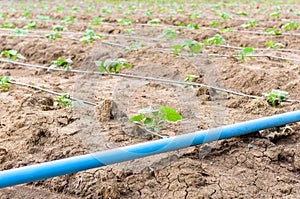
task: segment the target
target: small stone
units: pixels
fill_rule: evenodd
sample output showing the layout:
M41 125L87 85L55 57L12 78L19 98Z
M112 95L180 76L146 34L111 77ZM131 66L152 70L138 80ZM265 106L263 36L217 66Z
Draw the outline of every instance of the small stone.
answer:
M248 146L249 149L253 148L253 145L249 143Z

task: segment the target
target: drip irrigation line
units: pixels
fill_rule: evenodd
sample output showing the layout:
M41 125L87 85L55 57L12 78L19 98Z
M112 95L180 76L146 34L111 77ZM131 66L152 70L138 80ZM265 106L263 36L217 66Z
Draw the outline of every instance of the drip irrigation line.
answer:
M272 55L257 55L253 54L255 55L245 55L245 57L265 57L271 59L287 61L295 62L300 63L300 59L288 58L281 57ZM238 55L234 55L216 54L205 54L199 53L197 54L193 54L193 56L200 56L217 57L241 57ZM129 46L125 46L123 45L110 42L106 42L102 41L103 45L104 44L110 45L123 48L127 48ZM173 54L172 52L165 50L150 50L154 52L164 53ZM191 55L186 53L182 53L181 56L190 57Z
M288 49L280 49L264 48L253 48L253 50L258 51L275 51L290 52L300 52L300 50ZM217 44L213 45L204 45L210 47L210 46L214 46L219 47L233 49L242 50L245 48L241 47L234 46L224 45Z
M106 41L102 41L102 43L107 45L114 46L122 48L127 48L129 47L121 44L119 44Z
M93 74L97 75L114 76L126 78L137 79L148 81L159 82L171 84L176 85L192 86L203 87L215 90L221 92L227 93L239 96L246 97L254 99L264 99L264 97L246 94L218 87L205 84L203 84L191 82L180 81L167 79L151 77L142 76L127 74L118 73L98 72L93 71L75 70L68 70L56 68L49 69L48 67L29 64L7 60L0 59L0 62L4 62L9 63L16 65L24 66L39 69L43 69L51 71L57 71L70 72L82 74ZM284 102L295 102L300 103L300 100L284 100Z
M125 38L135 40L140 40L151 41L169 43L174 43L182 40L179 39L170 41L165 39L152 38L137 36L127 35L115 34L97 33L98 34L104 37L108 37L123 38L121 39ZM47 30L31 30L27 32L30 33L47 33L45 34L55 33L63 35L79 35L81 36L86 33L84 32L70 32L58 31L58 32ZM10 34L6 34L2 33L0 36L22 36L26 37L28 35L28 38L30 34L28 34L20 35ZM6 31L10 31L13 29L8 29L0 28L0 30ZM39 35L35 35L31 37L44 37L40 35ZM74 40L76 38L69 38ZM64 38L66 37L61 37Z
M99 34L105 37L127 38L129 39L142 40L150 41L163 42L170 43L170 42L174 43L178 43L179 42L184 40L182 39L181 41L180 39L168 41L168 40L159 39L153 38L140 37L134 36L120 35L100 34L102 33ZM299 53L300 51L300 50L288 49L281 49L263 48L253 48L253 50L258 51L273 51L292 52ZM0 36L15 37L24 37L41 38L45 38L45 36L37 35L30 35L26 34L22 35L10 34L6 34L0 33ZM232 49L243 50L244 48L242 47L225 45L217 44L209 45L211 44L202 44L202 45L210 47L214 46L219 47ZM125 46L113 43L107 42L101 42L103 43L115 46L122 47L126 48L128 46ZM69 40L79 41L79 39L70 37L62 37L57 39L71 39ZM77 33L75 32L56 32L59 34L68 34L70 33L75 35ZM49 31L29 31L32 32L43 32L50 33Z
M272 20L260 17L254 17L261 22L274 23L274 24L280 22L285 22L293 20L289 17L295 17L297 20L297 16L289 15L286 16L290 18L281 18L279 22L278 18L277 21ZM31 20L43 22L60 22L61 20L50 19L48 20L43 20L36 18L10 18L10 20L15 21L29 21ZM215 20L219 20L222 18L218 17L213 17L209 15L203 15L203 13L199 13L201 14L197 19ZM183 14L179 13L176 13L176 16L181 18L188 19L189 19L187 16L192 14L192 12L187 12ZM253 19L254 18L239 17L238 18L234 18L231 20L238 21L248 21ZM165 14L160 13L157 15L155 15L151 18L167 18L170 16ZM144 14L144 12L134 12L136 13L131 13L131 17L135 16L139 16ZM82 21L77 22L76 23L81 24L85 24L88 22ZM71 12L67 12L66 15L70 14L74 15L75 14ZM83 14L85 13L81 13L77 12L76 14ZM119 16L121 17L125 17L124 16L120 14ZM237 13L230 13L234 15ZM194 19L190 19L191 21Z
M179 39L169 41L167 40L152 38L133 36L128 35L112 34L106 34L98 33L101 35L105 37L125 38L130 39L150 41L171 43L169 42L176 43L184 41ZM252 48L256 51L273 51L292 52L300 52L300 50L288 49L281 49L263 48ZM31 35L25 34L23 35L7 34L0 33L0 36L15 37L30 37L45 38L45 36L37 35ZM236 46L223 45L219 44L212 44L214 45L206 44L202 44L202 45L210 47L210 46L214 46L219 47L232 49L243 50L244 48ZM85 33L83 32L56 32L59 34L64 34L69 35L67 34L76 35L80 35ZM51 32L52 31L35 30L33 31L31 30L27 32L42 32L50 34ZM79 41L79 39L70 37L62 37L60 38L73 40L75 41ZM107 44L113 45L121 47L122 46L114 44L112 43L108 43L107 41ZM0 30L12 30L10 29L6 29L0 28Z
M164 24L151 24L133 23L129 25L143 27L153 27L168 28L172 28L187 29L187 27L185 26L179 26ZM230 32L243 33L261 35L267 35L274 36L274 35L270 35L269 33L253 31L245 30L240 30L235 29L230 31ZM102 25L123 26L125 25L120 24L117 22L100 22L101 26ZM277 36L295 36L299 37L300 35L300 34L294 33L282 33L279 35L275 35ZM28 20L32 20L46 22L52 22L61 23L60 20L48 20L44 21L39 19L25 19ZM222 31L218 28L200 27L198 29L208 30L215 31ZM78 22L70 22L72 23L85 25L89 23L90 22L80 22L76 21ZM21 20L25 21L24 19Z
M288 61L300 63L300 59L288 58L281 57L272 55L257 55L253 54L255 55L246 55L243 57L263 57L271 59L278 60ZM218 54L207 54L199 53L197 54L193 54L193 56L200 56L207 57L205 56L212 57L228 57L226 58L233 57L242 57L238 55L234 55ZM155 52L164 53L172 54L174 53L167 50L152 50ZM181 56L189 57L192 55L187 53L182 53Z
M38 90L49 93L54 95L61 96L62 94L57 92L46 89L36 86L29 84L24 83L15 81L14 80L10 80L9 83L16 85L28 87ZM96 106L98 105L92 102L87 101L78 99L73 97L70 97L70 100L74 101L81 102L88 105Z
M40 35L30 35L26 34L22 35L10 34L4 34L0 33L0 38L1 36L6 37L26 37L35 38L48 39L44 36ZM80 39L69 37L62 37L58 38L55 39L67 39L75 41L80 41Z

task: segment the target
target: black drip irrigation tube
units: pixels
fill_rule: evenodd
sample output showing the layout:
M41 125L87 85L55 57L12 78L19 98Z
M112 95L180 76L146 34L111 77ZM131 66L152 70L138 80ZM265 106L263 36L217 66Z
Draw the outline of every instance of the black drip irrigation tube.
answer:
M61 96L62 94L57 92L46 89L36 86L29 84L24 83L15 81L14 80L10 80L9 83L16 85L28 87L38 90L49 93L54 95ZM84 100L82 100L72 97L70 97L70 100L75 101L89 105L96 106L98 105L95 103Z
M153 27L166 28L170 28L187 29L188 30L186 26L179 26L164 24L147 24L133 23L129 25L143 27ZM232 32L244 34L251 34L260 35L273 36L275 35L268 34L270 33L256 31L242 30L234 29L229 32ZM100 22L101 25L121 26L123 26L123 25L116 22ZM282 33L274 36L290 36L300 37L300 34L296 33ZM213 31L222 31L218 28L204 27L200 27L199 29ZM60 23L60 20L47 20L45 21L42 22L52 22ZM84 24L86 25L88 23L80 22L75 22L73 23L80 24ZM30 19L32 20L41 21L40 19ZM19 20L22 21L26 21L24 20Z
M69 72L83 74L93 74L97 75L114 76L126 78L138 79L148 81L159 82L177 85L191 86L204 87L217 91L232 94L234 95L246 97L254 99L264 99L263 97L252 95L242 93L222 88L209 85L191 82L179 81L167 79L151 77L140 76L136 75L118 73L98 72L87 71L79 70L68 70L56 68L51 68L43 66L36 65L24 63L8 60L0 59L0 62L10 63L16 65L24 66L32 68L41 69L52 71L56 71ZM292 102L300 103L300 100L284 100L284 102L289 102L294 103ZM34 86L26 84L26 86L32 87L33 88ZM38 89L38 87L35 88Z

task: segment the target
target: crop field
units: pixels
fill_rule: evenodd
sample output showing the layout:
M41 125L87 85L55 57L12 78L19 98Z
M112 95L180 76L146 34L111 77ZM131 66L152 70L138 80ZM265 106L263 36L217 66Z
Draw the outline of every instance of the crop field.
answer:
M0 1L0 171L112 149L155 140L167 139L180 135L228 125L300 109L300 7L297 3L251 1L243 3L232 1L228 3L197 1L187 3L173 2L94 1L90 0L72 1L63 0L43 1ZM300 198L300 121L283 126L261 130L250 134L212 142L169 152L18 185L0 189L0 198L146 198Z

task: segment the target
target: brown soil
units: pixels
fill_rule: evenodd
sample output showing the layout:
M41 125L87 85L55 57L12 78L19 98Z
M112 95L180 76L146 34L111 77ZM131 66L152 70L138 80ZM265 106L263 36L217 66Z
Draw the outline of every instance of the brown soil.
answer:
M0 171L43 162L65 158L156 139L148 135L136 126L127 122L128 118L136 114L139 109L151 106L157 108L162 105L174 108L183 116L183 120L175 124L168 124L161 133L173 132L178 135L219 126L226 125L300 109L300 104L283 102L279 108L273 108L264 100L231 95L205 88L188 87L144 80L86 74L76 74L69 72L55 72L4 63L0 63L0 76L10 76L17 81L37 85L61 93L68 93L79 99L94 102L97 106L77 104L72 108L53 108L54 95L24 87L14 85L6 92L0 93L0 160ZM172 152L48 179L7 188L0 189L0 198L202 198L299 198L300 192L300 122L283 127L265 130L248 135L214 142ZM136 51L125 51L123 48L105 43L100 40L92 44L83 44L77 40L81 34L71 35L52 41L42 38L1 36L0 50L15 49L27 59L17 61L38 65L49 66L51 61L61 57L73 59L72 69L98 71L94 61L109 59L124 58L134 67L121 70L123 73L182 81L186 75L198 75L197 82L258 96L276 89L287 91L290 99L300 99L300 70L299 63L261 57L241 63L237 57L211 57L207 54L236 54L238 50L206 45L202 50L203 56L177 56L159 51L170 50L170 46L180 43L185 39L194 39L200 42L219 33L226 39L228 45L242 47L265 48L265 41L281 42L289 49L299 50L300 40L299 36L291 35L270 36L232 32L223 33L213 30L187 30L175 27L179 32L178 37L175 41L166 41L159 37L165 27L159 26L133 26L137 37L162 40L139 40L146 46ZM94 13L84 14L82 11L76 14L69 12L57 13L49 11L41 14L51 16L53 20L59 20L62 16L75 15L79 22L65 25L72 32L84 32L92 18L102 16L105 22L113 22L100 26L92 26L96 33L124 35L126 26L120 26L114 22L123 16L115 13L103 15ZM145 23L153 18L160 18L165 25L176 25L180 22L188 23L192 21L200 27L209 27L209 23L216 17L212 11L205 12L204 17L192 20L180 14L171 18L158 12L155 6L155 14L150 17L143 14L146 8L140 10L128 18L137 23ZM260 20L254 31L269 27L281 27L287 18L291 20L296 19L288 13L277 19L266 17L258 11L263 5L257 4L250 12ZM276 51L257 51L256 54L293 58L300 58L300 53ZM246 30L240 27L248 17L223 21L220 27L229 27ZM52 26L58 21L39 22L36 34L43 36L46 31L51 32ZM113 37L104 37L104 41L128 46L135 38ZM10 17L19 18L24 12L18 9L14 12L7 13ZM13 20L16 26L22 28L29 20ZM194 8L187 4L186 11L191 14ZM30 18L35 18L40 14L37 8ZM0 33L10 33L6 29ZM7 4L3 3L3 11Z

